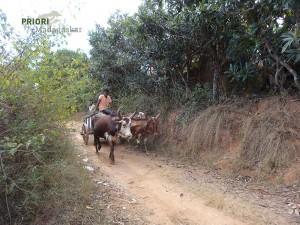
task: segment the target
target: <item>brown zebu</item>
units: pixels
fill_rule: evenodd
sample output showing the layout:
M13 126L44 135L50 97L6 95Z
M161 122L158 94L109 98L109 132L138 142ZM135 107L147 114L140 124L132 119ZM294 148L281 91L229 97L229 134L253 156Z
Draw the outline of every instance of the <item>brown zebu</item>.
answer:
M123 138L126 139L131 139L132 136L130 128L131 126L131 120L135 113L129 117L121 117L120 114L118 118L114 118L108 115L106 115L96 116L92 118L92 123L94 139L94 144L96 149L96 153L98 153L101 148L101 145L100 138L102 138L106 139L110 146L110 153L109 157L113 163L115 161L114 154L114 146L116 143L118 136Z
M89 135L93 135L93 131L92 120L97 114L101 115L99 114L103 115L103 113L100 113L94 109L96 109L96 107L93 103L92 105L88 107L88 111L86 115L83 118L83 123L80 134L82 135L83 139L85 144L88 145L89 139ZM114 115L117 116L119 111L119 109L117 113L115 113L113 112Z
M146 147L147 138L150 136L158 136L159 134L159 118L160 114L156 115L158 116L147 118L149 117L141 118L132 118L131 129L132 136L137 139L138 145L141 141L142 138L143 142L146 153L148 153L147 146Z

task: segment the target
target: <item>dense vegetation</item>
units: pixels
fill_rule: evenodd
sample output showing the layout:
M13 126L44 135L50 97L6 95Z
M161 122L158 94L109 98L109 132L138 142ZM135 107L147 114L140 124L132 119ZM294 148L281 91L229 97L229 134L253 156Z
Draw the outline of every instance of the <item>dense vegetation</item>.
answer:
M95 31L90 33L90 42L92 46L91 57L91 66L93 75L97 78L105 81L115 95L121 102L129 98L134 105L142 104L144 109L151 111L159 106L155 102L159 101L164 106L176 106L184 104L188 108L198 108L204 105L204 99L208 103L221 101L225 98L234 95L253 95L269 93L296 93L299 89L298 75L300 68L300 2L296 0L266 0L262 1L220 0L190 0L186 1L176 0L146 0L137 13L132 16L116 14L110 18L108 28L97 26Z
M0 224L29 224L37 213L37 206L47 202L45 209L52 206L51 196L62 201L66 196L63 188L65 175L72 165L68 162L71 148L65 135L65 121L72 113L81 110L91 96L94 89L92 80L88 77L89 61L84 53L65 50L53 50L61 41L64 37L50 36L29 32L26 38L19 37L13 30L6 21L5 14L1 13L0 42L0 164ZM83 176L76 184L78 189L84 180ZM75 175L68 174L66 179L73 180ZM74 173L79 170L73 169Z

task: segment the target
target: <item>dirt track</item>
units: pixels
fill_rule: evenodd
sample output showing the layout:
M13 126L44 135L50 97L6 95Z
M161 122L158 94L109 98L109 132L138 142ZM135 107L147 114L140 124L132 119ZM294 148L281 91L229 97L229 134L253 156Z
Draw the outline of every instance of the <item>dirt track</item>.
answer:
M205 184L206 171L199 172L200 174L183 165L177 164L173 164L161 158L153 156L148 156L141 152L130 150L127 146L117 145L115 153L116 161L115 166L111 164L108 158L108 146L104 145L97 156L91 139L88 146L84 145L78 130L80 123L74 121L71 126L76 130L73 134L72 138L80 150L80 154L91 167L96 168L109 177L112 182L117 184L123 188L128 195L132 196L139 206L139 208L144 208L143 217L152 224L186 224L209 225L229 225L252 224L286 224L286 221L276 217L264 208L255 207L249 203L226 193L224 190L218 190L218 187L214 188L214 184ZM197 177L201 176L200 181ZM95 175L97 178L97 169Z

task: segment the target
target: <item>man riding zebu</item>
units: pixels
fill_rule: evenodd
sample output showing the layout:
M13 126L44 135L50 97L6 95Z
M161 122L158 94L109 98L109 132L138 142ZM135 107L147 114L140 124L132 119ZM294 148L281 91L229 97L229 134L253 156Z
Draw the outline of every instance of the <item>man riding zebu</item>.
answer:
M110 146L110 153L109 157L113 163L114 161L114 147L119 137L123 138L128 140L132 138L132 135L130 130L131 124L131 120L135 113L130 116L125 117L121 115L119 111L116 113L109 109L112 103L111 97L107 94L109 93L107 87L100 96L99 96L95 111L86 116L85 116L81 134L82 134L86 145L88 142L88 135L93 133L94 137L94 143L96 150L97 154L101 148L100 137L106 140ZM97 113L97 107L100 110Z
M97 104L96 105L96 109L99 109L99 112L101 112L105 114L113 116L117 116L110 108L112 104L112 100L110 96L109 95L109 90L110 89L106 88L103 90L103 94L100 94L98 98Z
M135 119L136 112L130 115L126 116L122 116L118 109L117 113L111 110L110 108L112 104L112 99L109 95L109 91L108 88L105 88L98 98L97 104L89 107L89 113L85 116L81 134L82 134L85 144L88 144L89 134L94 134L94 143L97 154L101 148L100 138L105 139L111 147L110 158L114 163L114 146L117 141L119 137L128 140L134 137L139 144L142 139L147 154L147 148L146 144L148 137L153 136L159 136L159 114L155 116L149 117L143 112L139 112Z

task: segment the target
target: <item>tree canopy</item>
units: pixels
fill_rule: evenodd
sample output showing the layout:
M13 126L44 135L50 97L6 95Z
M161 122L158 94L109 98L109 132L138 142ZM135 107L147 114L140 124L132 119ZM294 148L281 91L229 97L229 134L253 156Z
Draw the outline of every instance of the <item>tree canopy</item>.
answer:
M199 1L163 0L147 0L133 16L124 15L117 13L110 18L107 29L97 25L96 30L90 33L90 42L92 46L91 57L92 74L99 79L104 79L113 90L151 90L152 94L157 93L167 95L172 92L164 93L166 89L182 87L186 96L189 96L190 91L197 84L209 83L212 97L215 101L220 97L235 94L250 94L263 91L268 92L297 91L300 87L298 83L299 63L300 58L299 49L299 39L300 3L296 0L203 0Z

